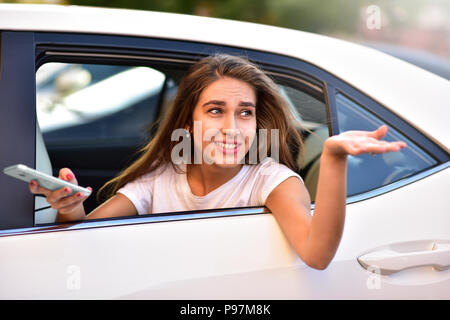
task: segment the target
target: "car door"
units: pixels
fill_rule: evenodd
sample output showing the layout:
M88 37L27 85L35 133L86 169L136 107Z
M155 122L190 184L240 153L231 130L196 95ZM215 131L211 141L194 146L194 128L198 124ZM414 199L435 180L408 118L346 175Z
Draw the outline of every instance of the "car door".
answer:
M2 196L3 202L9 205L2 213L0 245L1 264L0 269L2 287L0 295L5 298L212 298L254 297L265 295L286 296L284 287L290 283L290 276L278 284L260 280L266 278L265 270L280 270L282 277L291 266L301 264L306 267L291 249L271 214L264 208L214 208L199 212L181 212L63 224L51 222L51 210L42 198L35 203L23 182L1 177L5 192ZM24 132L12 141L2 138L2 148L8 149L8 157L2 158L3 166L13 162L41 168L48 167L55 175L62 165L74 168L81 184L93 177L111 178L130 154L129 150L137 147L138 143L133 132L118 136L118 130L109 130L108 124L117 125L118 113L122 122L129 118L132 128L141 111L132 104L117 111L117 105L102 107L109 97L101 93L102 88L130 70L110 71L95 83L93 70L108 66L157 69L172 77L175 84L178 76L199 56L219 51L240 55L241 50L204 44L152 39L50 33L14 32L2 32L2 62L6 67L2 69L1 89L2 97L11 102L13 117L4 106L1 111L4 119L7 115L12 127L21 127ZM318 104L325 108L324 92L317 80L310 78L299 92L314 100L311 105ZM171 86L163 76L158 95L147 121L152 121L162 110ZM280 89L292 92L295 83L302 84L295 76L281 73L277 68L271 66L270 72L280 80ZM101 144L116 139L129 144L108 144L115 156L122 155L120 161L112 160ZM28 153L15 153L10 143L21 143L27 146ZM277 57L268 54L255 60L262 63L275 62ZM9 90L8 82L18 86L22 82L29 85L21 90ZM94 105L85 97L101 97ZM13 55L20 44L22 55ZM121 96L118 88L108 93ZM59 91L56 99L52 97L56 86ZM139 132L152 133L141 126ZM58 114L57 121L48 117ZM257 57L259 52L246 52ZM127 119L126 112L135 113ZM323 127L323 123L317 123L313 126ZM326 108L320 113L324 119ZM72 78L66 80L66 71ZM77 104L72 101L84 101Z
M419 142L417 149L425 163L418 171L395 174L380 184L372 169L367 179L376 179L370 184L361 184L357 169L349 168L349 188L353 193L349 193L346 224L341 244L333 261L325 271L318 271L306 266L290 247L272 215L264 208L216 208L199 212L181 212L60 224L53 223L35 224L43 210L34 212L33 199L22 182L1 178L2 187L8 185L1 197L6 206L1 216L0 256L1 298L70 298L245 299L354 298L441 297L448 285L445 271L426 274L423 279L408 275L397 279L404 271L388 276L372 265L366 266L361 258L364 254L384 250L383 246L390 246L399 252L424 251L433 243L440 247L441 241L449 238L441 210L446 203L444 196L433 202L436 210L430 214L433 219L422 221L424 203L419 200L424 188L441 184L433 197L443 193L442 181L448 181L448 170L444 170L444 155L415 130L407 126L399 119L385 112L379 121L388 121L403 136L413 136L412 144ZM15 141L2 138L2 150L8 149L8 156L1 160L5 166L10 162L36 165L36 119L35 72L46 63L144 66L162 70L168 67L182 71L200 56L218 51L246 55L263 66L274 77L293 108L298 110L309 130L316 133L305 137L305 165L301 173L310 192L314 196L323 139L340 131L344 112L338 92L353 100L362 101L360 108L377 108L377 104L324 71L302 61L279 55L213 45L156 39L49 33L12 33L2 32L2 64L1 95L14 106L13 116L8 115ZM416 193L415 208L407 208L404 197ZM6 83L18 85L22 82L27 85L21 93L10 89ZM27 145L27 152L13 152L12 143ZM94 176L88 169L101 170L101 167L80 168L79 172ZM117 168L99 172L111 176ZM425 291L412 290L418 284L424 285ZM108 161L107 157L99 152L97 160ZM22 55L12 55L20 44ZM67 157L70 147L58 151ZM49 157L58 160L56 148ZM2 117L11 111L2 106ZM159 109L164 99L159 99Z

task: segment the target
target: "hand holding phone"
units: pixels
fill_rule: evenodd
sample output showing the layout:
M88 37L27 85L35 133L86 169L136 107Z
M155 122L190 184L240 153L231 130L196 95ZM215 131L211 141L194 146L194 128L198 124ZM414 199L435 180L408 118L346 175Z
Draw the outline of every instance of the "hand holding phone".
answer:
M55 177L51 176L28 167L22 164L18 164L4 168L3 172L10 176L29 183L33 180L37 181L38 185L48 190L53 191L68 187L73 191L67 196L72 195L80 191L84 196L88 196L91 194L91 190L79 186L74 184Z

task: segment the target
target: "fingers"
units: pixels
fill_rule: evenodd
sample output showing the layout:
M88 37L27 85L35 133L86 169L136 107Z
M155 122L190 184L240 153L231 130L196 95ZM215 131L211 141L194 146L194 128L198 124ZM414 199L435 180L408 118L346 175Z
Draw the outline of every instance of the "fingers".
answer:
M59 178L61 179L77 185L78 185L78 183L73 172L68 168L62 168L59 172Z
M56 199L55 201L51 201L50 199L47 200L51 205L52 208L57 210L62 213L66 213L71 211L75 208L77 207L89 197L90 196L84 196L82 193L78 192L72 195Z
M41 194L46 196L46 199L52 208L57 210L62 213L67 213L72 211L84 202L89 196L85 196L79 192L72 194L73 190L69 187L65 187L57 190L52 191L42 187L38 185L37 181L34 180L29 183L29 187L30 191L34 194ZM59 178L74 184L79 185L75 177L75 176L71 170L67 168L64 168L59 171ZM91 186L86 188L92 191Z
M52 208L57 210L62 213L67 213L71 211L77 207L89 197L82 194L81 192L77 192L72 195L71 196L72 190L70 187L65 187L58 190L53 191L40 187L34 179L29 185L30 191L34 194L42 194L46 196L46 200ZM86 188L92 191L91 186Z
M329 152L340 155L345 154L356 156L366 153L375 154L380 154L388 152L396 152L406 147L406 143L402 141L397 141L389 142L381 139L386 136L388 129L387 125L382 125L374 131L347 131L335 136L330 137L326 141L326 146Z
M366 145L367 152L374 154L378 154L388 152L395 152L400 150L406 147L406 143L402 141L398 141L390 142L379 140L385 137L388 131L388 125L383 125L371 132L367 135L375 140L371 140L373 143Z
M51 192L46 195L47 201L47 202L51 204L56 202L63 198L70 196L72 192L72 189L69 187L65 187Z
M386 134L388 130L388 126L386 125L382 125L374 131L371 132L367 135L376 139L382 139Z
M38 185L37 181L33 180L29 184L29 189L31 193L36 194L40 194L50 198L51 199L59 198L63 196L66 196L72 192L71 188L65 189L63 188L59 190L53 191L49 190ZM67 168L64 168L59 171L59 178L66 181L70 182L70 183L78 185L78 183L75 176L71 170Z
M33 180L29 183L29 189L31 193L35 194L39 194L47 196L51 191L42 187L38 185L37 181Z
M346 146L346 152L351 155L360 155L366 153L373 155L377 154L381 154L389 152L396 152L406 147L406 143L400 141L390 142L379 140L374 139L370 139L369 141L362 142L357 142L351 143Z
M370 153L372 155L376 154L380 154L390 152L396 152L406 147L406 143L405 143L401 141L389 142L384 141L380 141L376 144L374 144L366 146L367 151L366 152Z

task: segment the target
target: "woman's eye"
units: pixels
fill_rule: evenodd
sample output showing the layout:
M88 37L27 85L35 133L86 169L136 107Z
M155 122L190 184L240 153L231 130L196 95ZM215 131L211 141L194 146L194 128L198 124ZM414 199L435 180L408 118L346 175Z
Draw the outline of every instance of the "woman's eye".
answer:
M209 109L208 112L214 115L220 114L221 112L222 111L218 108L211 108L213 109Z
M246 116L247 117L252 115L252 111L250 110L243 110L242 112L241 110L241 115L244 116Z

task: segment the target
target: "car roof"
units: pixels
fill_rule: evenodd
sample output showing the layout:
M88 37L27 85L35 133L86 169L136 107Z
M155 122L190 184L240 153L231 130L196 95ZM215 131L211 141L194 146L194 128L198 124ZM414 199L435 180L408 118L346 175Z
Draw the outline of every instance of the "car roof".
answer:
M450 144L448 121L450 117L450 81L399 59L365 46L321 35L295 30L253 23L206 17L148 11L77 6L14 4L0 4L0 30L86 33L109 34L173 39L234 46L285 55L303 60L325 70L358 89L410 123L448 151Z
M360 44L362 44L378 50L411 63L422 68L438 75L450 81L450 60L443 58L445 57L438 56L429 52L417 49L386 43L378 42L364 42Z

